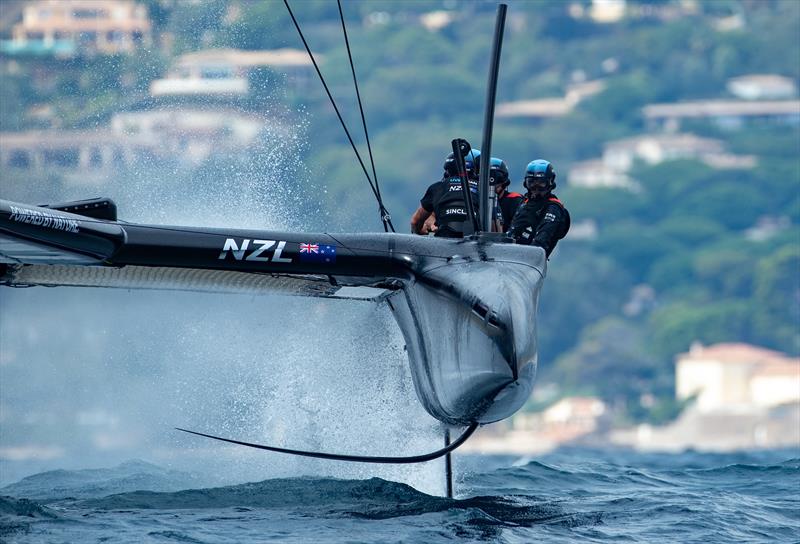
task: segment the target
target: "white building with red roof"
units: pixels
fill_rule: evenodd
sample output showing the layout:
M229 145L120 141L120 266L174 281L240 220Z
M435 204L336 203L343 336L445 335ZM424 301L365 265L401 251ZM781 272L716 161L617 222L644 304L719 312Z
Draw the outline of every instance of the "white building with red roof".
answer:
M800 358L787 356L780 352L742 343L723 343L707 346L695 343L688 352L678 355L676 362L676 397L681 400L696 396L695 406L699 411L708 412L720 410L769 408L784 404L800 402Z

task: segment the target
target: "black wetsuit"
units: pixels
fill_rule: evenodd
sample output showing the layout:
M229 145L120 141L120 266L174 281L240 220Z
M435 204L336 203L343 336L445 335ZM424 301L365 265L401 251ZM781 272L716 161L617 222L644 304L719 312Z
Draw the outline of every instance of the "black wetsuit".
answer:
M459 238L474 232L472 220L468 216L460 177L449 177L432 184L427 190L420 203L426 211L435 213L437 230L434 236ZM477 214L479 208L478 189L478 181L470 179L469 183L471 196L474 208Z
M535 199L528 197L518 209L512 221L509 234L520 244L541 246L549 257L559 240L566 235L570 227L570 217L568 212L561 202L554 195L550 194L543 197Z
M509 229L513 218L517 210L524 200L524 196L519 193L505 191L502 195L498 197L495 209L495 220L500 222L504 231Z

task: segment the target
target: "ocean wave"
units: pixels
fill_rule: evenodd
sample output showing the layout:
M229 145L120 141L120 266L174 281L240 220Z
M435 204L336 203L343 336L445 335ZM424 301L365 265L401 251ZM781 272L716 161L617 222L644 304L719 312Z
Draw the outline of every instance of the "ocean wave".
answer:
M796 454L762 453L731 455L685 454L677 457L615 453L613 462L598 459L594 453L569 452L509 467L512 458L488 458L485 470L479 464L456 480L457 499L429 495L404 484L376 478L358 480L312 477L274 479L220 487L191 487L178 490L133 490L82 499L64 499L50 503L7 497L0 504L0 533L11 534L14 542L42 542L48 535L65 542L80 541L87 535L133 543L146 539L185 542L242 542L261 538L301 542L320 540L339 542L408 541L440 542L463 541L642 542L731 541L765 542L795 541L800 527L800 501L796 495L800 477L800 459ZM120 485L116 481L138 473L164 476L170 472L149 464L131 463L105 472L53 471L25 479L35 489L72 481L76 490L86 493ZM115 481L114 485L102 486L101 473ZM164 485L164 479L149 478L158 485Z
M56 518L57 516L53 511L46 507L39 504L34 501L26 499L19 499L12 497L0 495L0 515L5 516L20 516L30 518Z
M365 480L347 480L323 478L289 478L214 488L185 490L171 493L141 491L117 494L102 498L80 501L77 505L84 508L122 512L141 510L208 510L231 509L235 512L246 512L252 509L275 509L299 511L334 517L348 517L367 520L382 520L446 512L462 525L509 527L542 524L562 525L572 527L600 522L602 514L598 512L571 512L557 502L532 500L530 496L479 496L462 499L451 499L428 495L407 485L376 478ZM220 515L203 518L207 521L219 521Z
M174 491L198 486L199 477L192 474L163 468L153 464L138 460L131 460L112 468L107 468L72 470L52 470L29 476L0 490L4 494L15 497L23 497L43 502L49 502L66 498L83 499L102 497L112 494L145 489L156 491Z
M190 489L174 492L137 491L115 494L101 498L83 500L81 504L88 507L107 510L130 509L199 509L239 507L266 508L318 507L368 502L372 504L400 504L423 500L429 496L405 484L374 478L367 480L343 480L331 478L286 478L214 488Z
M24 533L29 531L30 527L35 521L45 519L57 519L57 514L48 508L28 499L19 499L0 495L0 541L7 537L16 533Z

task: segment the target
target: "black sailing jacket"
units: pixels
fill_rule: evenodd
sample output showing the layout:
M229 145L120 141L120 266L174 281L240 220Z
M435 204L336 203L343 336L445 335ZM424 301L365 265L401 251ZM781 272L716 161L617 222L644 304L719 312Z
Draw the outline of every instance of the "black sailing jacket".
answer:
M465 234L471 234L473 230L472 222L468 215L461 184L461 179L457 177L449 177L435 183L430 186L421 200L421 206L427 211L436 213L437 236L461 236ZM479 208L478 189L478 181L470 179L469 184L473 204L476 214Z
M535 199L528 197L518 209L511 223L509 234L520 244L541 246L549 258L558 241L566 235L570 227L570 215L564 206L554 195L550 194L546 197Z

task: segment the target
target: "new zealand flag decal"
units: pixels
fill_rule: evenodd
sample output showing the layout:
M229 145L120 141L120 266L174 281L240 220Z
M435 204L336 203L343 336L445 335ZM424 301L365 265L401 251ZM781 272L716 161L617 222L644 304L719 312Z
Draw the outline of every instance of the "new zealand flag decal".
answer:
M336 245L330 245L310 243L300 243L299 256L301 262L330 263L336 263Z

